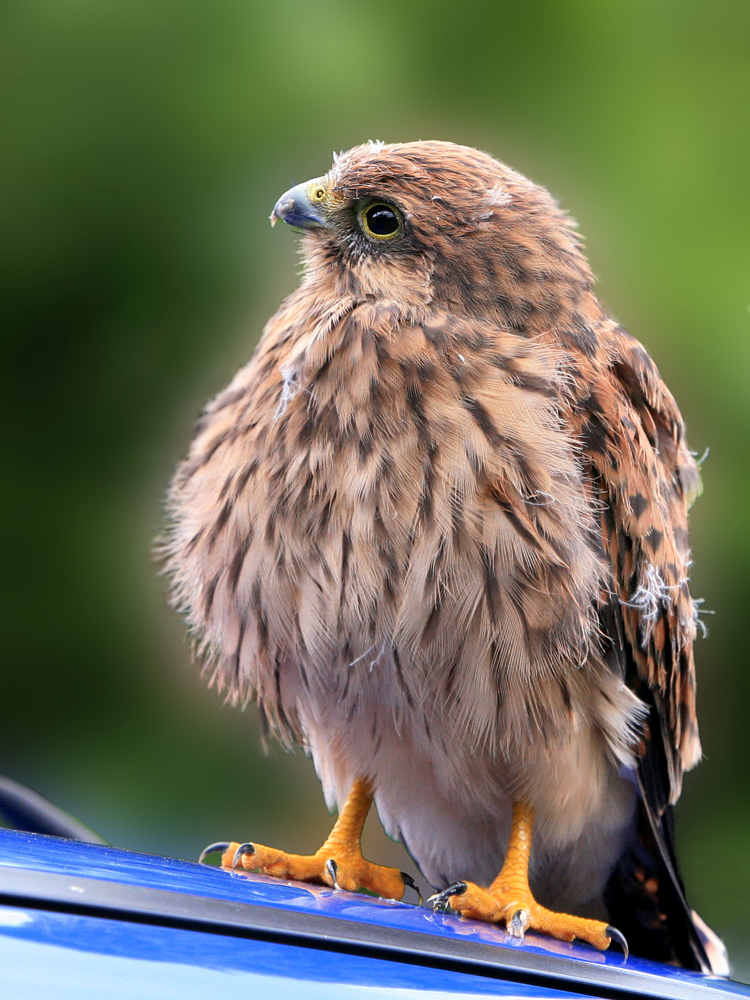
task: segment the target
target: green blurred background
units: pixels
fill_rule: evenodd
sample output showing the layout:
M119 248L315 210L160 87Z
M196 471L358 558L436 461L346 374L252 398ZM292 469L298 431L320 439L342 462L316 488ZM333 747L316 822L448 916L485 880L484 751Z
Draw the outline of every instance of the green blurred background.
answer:
M687 780L679 811L677 836L693 905L732 945L737 973L750 974L750 817L747 641L750 522L747 517L750 306L750 6L744 0L515 3L427 0L379 3L223 0L6 0L0 15L0 79L2 83L0 298L5 317L4 534L8 551L0 771L34 786L122 847L193 858L210 840L252 838L300 850L314 849L329 824L312 766L300 756L260 752L255 712L231 710L199 679L179 622L168 612L149 552L167 479L188 445L196 413L250 355L263 322L298 281L295 237L267 224L270 207L286 187L325 171L335 150L369 139L448 138L485 149L546 185L579 220L608 310L648 345L681 404L695 450L711 446L703 497L693 510L694 590L717 613L697 651L705 761ZM371 820L368 847L379 859L392 852Z

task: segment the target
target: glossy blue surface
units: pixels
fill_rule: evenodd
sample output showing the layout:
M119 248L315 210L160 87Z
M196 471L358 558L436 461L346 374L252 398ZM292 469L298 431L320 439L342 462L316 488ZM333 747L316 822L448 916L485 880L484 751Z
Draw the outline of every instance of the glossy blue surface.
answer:
M586 964L622 966L622 954L615 952L600 953L584 945L568 944L529 934L523 942L508 936L501 928L449 915L437 915L428 909L325 888L230 872L193 863L13 831L0 830L0 864L134 885L295 911L331 915L340 919L383 926L539 953L552 953ZM455 973L455 988L446 986L448 973L409 965L327 952L324 959L318 950L225 938L201 932L152 927L84 917L27 911L34 918L16 926L0 924L3 945L11 937L24 947L53 948L67 952L73 947L112 957L127 957L128 962L164 962L164 957L189 956L189 965L225 975L260 975L253 956L268 948L264 975L277 962L276 974L297 976L303 967L310 982L326 982L325 995L332 997L331 982L364 989L360 974L351 970L371 968L369 982L374 988L392 990L416 988L501 996L563 996L557 991L525 992L528 988ZM698 983L703 976L631 957L627 964L636 991L638 974L648 973ZM712 985L723 987L729 995L750 996L750 990L712 977ZM143 953L141 939L154 942L154 948ZM103 947L102 941L114 942L110 951ZM65 962L76 964L72 955L66 954ZM471 980L471 989L456 985ZM216 998L235 994L216 992ZM155 997L172 995L151 991ZM240 954L246 964L239 969Z
M239 1000L302 997L311 1000L437 1000L438 996L458 1000L462 997L573 998L579 994L508 983L481 977L347 954L185 930L0 906L0 994L4 999L85 1000L97 998L152 998L158 1000Z

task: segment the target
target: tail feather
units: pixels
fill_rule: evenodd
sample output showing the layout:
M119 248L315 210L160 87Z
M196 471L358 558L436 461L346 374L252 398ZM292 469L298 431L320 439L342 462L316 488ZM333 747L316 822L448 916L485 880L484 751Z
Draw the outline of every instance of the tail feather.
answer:
M692 918L692 912L687 905L681 880L669 854L668 839L660 822L653 823L648 810L641 801L625 848L611 876L605 891L605 900L611 921L625 936L634 955L698 971L711 972L710 963Z
M618 673L649 709L638 758L637 772L639 795L638 807L620 857L610 877L604 894L611 922L626 936L633 954L693 970L721 975L727 972L726 952L717 936L711 932L688 905L675 850L674 823L671 802L679 783L673 771L673 739L660 694L641 678L623 629L620 603L614 599L600 609L603 631L611 639L605 646L605 656L613 672Z
M635 818L622 854L609 880L605 893L605 900L612 922L628 939L632 952L642 957L708 973L725 974L721 959L709 957L705 941L713 940L722 944L712 931L710 939L702 930L705 926L688 904L676 856L673 811L668 803L665 784L666 762L660 758L663 753L661 740L648 740L647 752L641 757L638 768L639 802ZM658 732L659 714L657 706L651 702L650 732ZM712 956L718 955L718 949L711 947Z

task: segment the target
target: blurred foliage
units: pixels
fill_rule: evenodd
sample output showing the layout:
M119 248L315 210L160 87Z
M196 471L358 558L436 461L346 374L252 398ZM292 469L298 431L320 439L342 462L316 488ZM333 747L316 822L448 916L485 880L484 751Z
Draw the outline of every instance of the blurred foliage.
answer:
M224 708L191 666L182 627L167 610L148 550L161 518L160 498L201 406L249 356L263 323L297 282L294 237L266 225L269 210L283 189L327 169L331 152L370 139L446 138L482 147L548 186L580 221L605 304L653 353L684 410L694 449L712 448L704 473L706 489L694 512L695 590L717 614L698 650L701 722L707 759L687 781L677 820L688 889L706 919L740 946L750 935L747 618L750 521L747 517L750 299L748 165L750 161L750 6L740 0L646 0L519 4L442 0L370 3L228 0L7 0L0 11L0 85L4 136L0 151L0 291L7 342L4 350L6 610L0 770L37 788L122 846L194 857L206 841L224 837L264 839L294 849L314 848L328 821L310 763L278 752L262 758L254 713Z

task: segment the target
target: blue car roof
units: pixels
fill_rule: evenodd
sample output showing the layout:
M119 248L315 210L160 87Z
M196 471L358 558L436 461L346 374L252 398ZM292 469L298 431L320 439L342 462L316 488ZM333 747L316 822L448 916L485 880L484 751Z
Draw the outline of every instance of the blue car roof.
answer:
M320 982L320 968L326 968L325 995L332 997L337 975L343 985L362 975L372 987L372 976L402 975L401 988L429 990L439 982L441 995L459 992L474 995L511 995L501 987L512 987L512 996L653 996L681 998L750 996L750 989L726 979L684 971L633 957L627 961L613 949L603 954L585 945L563 943L530 933L522 942L506 934L502 928L404 903L244 873L235 873L194 863L15 831L0 830L0 902L37 917L17 924L0 913L0 935L12 935L17 946L74 940L76 948L90 951L102 954L103 943L128 933L127 943L117 946L162 959L184 946L171 939L185 933L194 944L190 957L193 966L212 968L247 953L248 974L259 976L265 954L278 976L279 961L293 980L305 968L308 982ZM244 952L236 942L253 940L253 952ZM458 991L456 976L468 987ZM216 948L228 952L219 962ZM147 929L145 943L136 939ZM311 980L308 967L319 970ZM221 996L213 986L208 995Z

